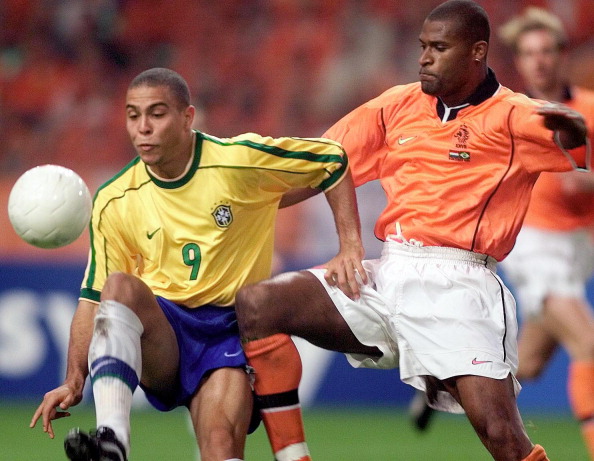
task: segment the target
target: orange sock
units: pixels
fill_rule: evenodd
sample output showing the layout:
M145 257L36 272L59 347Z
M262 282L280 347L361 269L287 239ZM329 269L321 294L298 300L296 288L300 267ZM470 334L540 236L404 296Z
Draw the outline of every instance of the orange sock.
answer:
M569 367L568 388L569 398L572 409L575 416L581 424L582 435L584 439L590 455L590 459L594 459L594 362L572 362Z
M282 334L276 334L265 338L251 341L243 345L250 366L254 369L255 375L254 385L257 401L276 461L311 461L305 438L302 415L298 395L298 389L302 372L301 357L289 335Z
M535 445L529 455L521 461L549 461L549 460L543 447L539 445Z

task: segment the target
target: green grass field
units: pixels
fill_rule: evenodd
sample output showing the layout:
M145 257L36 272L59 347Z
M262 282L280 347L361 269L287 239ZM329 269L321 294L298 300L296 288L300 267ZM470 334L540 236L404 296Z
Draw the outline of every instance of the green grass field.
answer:
M309 445L315 461L389 461L393 460L420 461L474 461L491 459L478 440L465 417L440 413L427 433L419 434L410 426L406 413L400 409L322 409L317 408L304 411ZM55 422L56 439L50 440L39 427L29 430L28 426L35 404L14 404L3 402L0 406L0 461L52 461L63 460L62 439L70 427L91 428L94 424L94 410L88 405L73 409L73 416ZM186 411L181 409L168 413L160 413L155 410L134 410L132 418L132 461L195 461L197 456L193 438L190 432ZM523 416L531 439L544 445L551 461L587 461L588 458L579 433L578 425L568 416L536 415L529 414ZM262 425L255 433L248 437L245 461L273 461Z

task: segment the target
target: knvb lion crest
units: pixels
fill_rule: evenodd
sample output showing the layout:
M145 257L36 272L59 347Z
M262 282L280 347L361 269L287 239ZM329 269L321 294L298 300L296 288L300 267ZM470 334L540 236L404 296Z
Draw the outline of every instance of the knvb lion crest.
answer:
M233 216L230 205L218 205L212 213L212 217L213 216L217 225L218 226L224 228L229 227L233 220Z
M469 131L467 127L463 124L454 135L456 139L456 147L465 149L467 146L467 142L469 138Z

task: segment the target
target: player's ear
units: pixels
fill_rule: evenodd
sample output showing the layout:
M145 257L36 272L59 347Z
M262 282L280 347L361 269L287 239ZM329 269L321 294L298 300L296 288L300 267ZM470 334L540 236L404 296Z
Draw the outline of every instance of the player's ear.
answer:
M485 41L480 41L474 43L472 52L473 54L473 59L476 61L485 61L486 59L488 48L488 43Z
M189 105L185 110L184 116L185 118L186 127L190 128L193 124L196 112L196 110L195 106L191 105Z

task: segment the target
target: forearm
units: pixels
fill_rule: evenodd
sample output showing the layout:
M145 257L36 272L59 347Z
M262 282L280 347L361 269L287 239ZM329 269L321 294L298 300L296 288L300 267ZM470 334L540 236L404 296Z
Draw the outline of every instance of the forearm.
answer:
M76 310L71 324L70 333L67 362L67 370L64 384L74 387L73 391L77 393L81 393L88 373L88 352L93 330L93 324L96 311L97 305L90 302L81 300Z
M346 246L358 245L362 247L361 238L361 229L359 216L358 212L356 196L351 175L348 171L347 174L341 182L333 188L325 193L328 202L332 211L338 235L341 251Z

